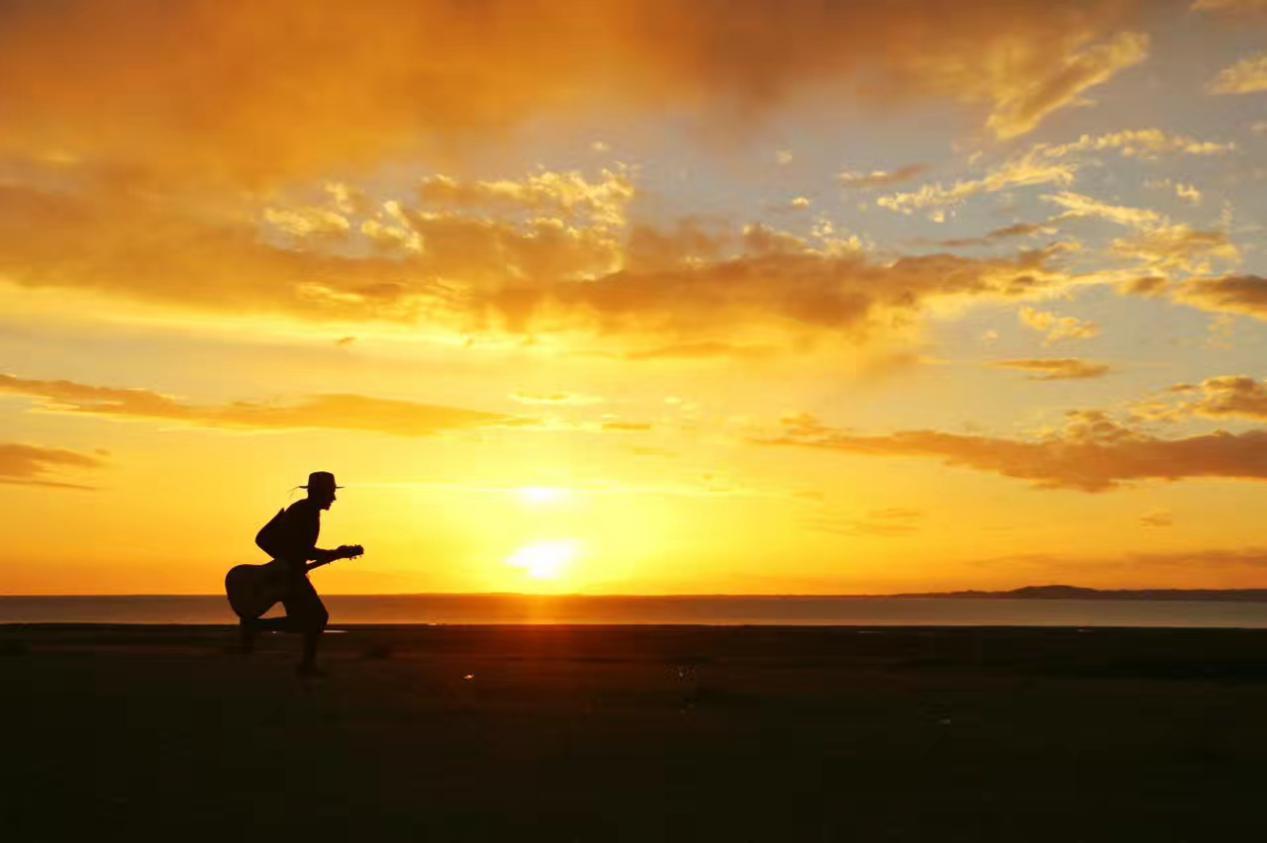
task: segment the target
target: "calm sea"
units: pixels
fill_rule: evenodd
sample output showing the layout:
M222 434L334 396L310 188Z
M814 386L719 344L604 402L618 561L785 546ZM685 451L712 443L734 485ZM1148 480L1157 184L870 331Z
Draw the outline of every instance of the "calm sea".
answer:
M710 625L844 625L1018 626L1227 627L1267 628L1267 602L968 599L860 597L691 596L661 597L474 595L325 595L333 625L346 624L677 624ZM237 622L222 596L0 596L0 623L226 624Z

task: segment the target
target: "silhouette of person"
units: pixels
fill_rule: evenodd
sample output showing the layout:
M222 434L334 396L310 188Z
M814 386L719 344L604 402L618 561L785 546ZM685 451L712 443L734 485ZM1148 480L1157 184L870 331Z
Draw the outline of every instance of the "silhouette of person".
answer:
M275 556L274 564L281 566L279 576L284 577L280 599L287 613L284 617L267 619L242 617L243 650L250 653L259 630L276 630L303 634L302 658L297 671L302 676L315 676L324 674L316 665L316 653L319 640L329 620L329 614L308 577L309 571L324 564L362 552L360 546L343 546L333 550L317 548L316 543L319 535L321 511L329 509L336 497L337 486L332 472L318 471L310 473L306 487L307 496L288 507L266 529L273 529L268 551Z

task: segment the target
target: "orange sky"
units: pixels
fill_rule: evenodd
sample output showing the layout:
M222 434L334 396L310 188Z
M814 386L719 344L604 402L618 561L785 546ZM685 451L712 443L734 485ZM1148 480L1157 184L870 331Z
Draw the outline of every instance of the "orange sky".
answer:
M1267 6L1260 0L891 3L625 2L582 4L75 2L0 7L0 502L8 548L0 593L213 593L231 562L262 561L250 538L313 469L333 470L347 487L324 523L323 544L364 543L367 555L318 574L326 592L485 591L844 593L1011 587L1054 580L1092 586L1262 587L1267 545L1261 510L1267 488L1267 262L1262 249L1267 207Z

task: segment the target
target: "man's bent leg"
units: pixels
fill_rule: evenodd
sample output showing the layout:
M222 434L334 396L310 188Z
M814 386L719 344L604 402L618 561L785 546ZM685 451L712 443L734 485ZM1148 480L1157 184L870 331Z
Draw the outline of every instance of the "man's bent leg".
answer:
M314 673L316 652L320 636L328 623L329 615L310 581L305 577L296 581L284 603L287 613L288 628L303 634L303 655L299 668L301 673Z

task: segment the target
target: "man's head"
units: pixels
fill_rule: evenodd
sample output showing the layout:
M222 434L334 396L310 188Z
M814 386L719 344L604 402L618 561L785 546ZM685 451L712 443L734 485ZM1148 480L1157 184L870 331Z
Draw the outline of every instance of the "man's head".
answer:
M336 500L336 489L343 488L336 485L334 475L325 471L311 472L307 485L302 488L307 489L309 499L314 501L321 509L329 509L330 505Z

